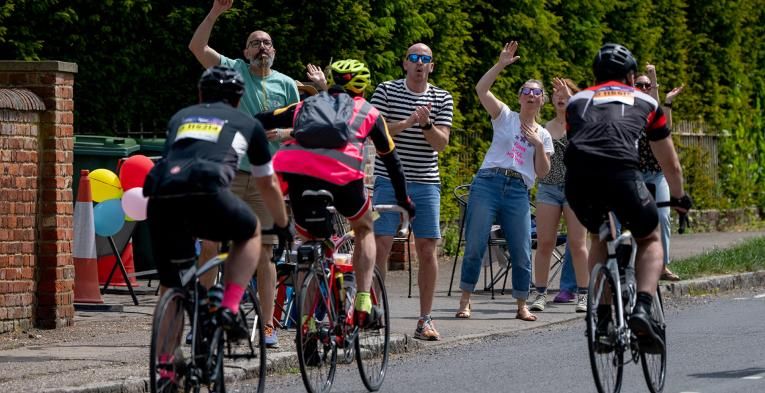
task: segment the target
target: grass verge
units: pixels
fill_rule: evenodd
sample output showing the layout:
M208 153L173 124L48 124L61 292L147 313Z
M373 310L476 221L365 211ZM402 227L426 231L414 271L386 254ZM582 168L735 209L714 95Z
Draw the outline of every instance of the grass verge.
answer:
M761 237L747 240L731 248L725 249L716 249L703 254L680 260L673 261L670 266L671 270L684 279L691 279L706 276L758 271L759 270L765 270L765 237Z

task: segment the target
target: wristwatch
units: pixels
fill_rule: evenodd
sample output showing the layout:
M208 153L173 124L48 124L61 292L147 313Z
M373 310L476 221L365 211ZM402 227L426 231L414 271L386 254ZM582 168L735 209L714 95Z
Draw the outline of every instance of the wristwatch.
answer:
M433 128L433 123L429 121L426 125L422 126L421 125L422 130L429 130Z

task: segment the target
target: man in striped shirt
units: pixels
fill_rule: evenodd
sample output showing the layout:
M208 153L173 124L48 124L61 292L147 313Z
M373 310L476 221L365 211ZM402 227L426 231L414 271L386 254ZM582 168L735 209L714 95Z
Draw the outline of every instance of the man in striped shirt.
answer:
M407 180L407 191L417 207L417 215L412 222L412 228L415 238L415 246L420 267L418 278L420 303L420 316L414 336L415 338L432 341L441 339L430 317L438 270L436 248L440 233L440 178L438 166L438 153L444 150L448 143L453 114L453 99L449 92L428 83L429 75L434 71L434 63L431 49L423 43L417 43L408 48L402 65L406 73L405 78L381 83L376 89L370 101L385 117L399 154ZM399 224L399 216L394 213L383 213L375 223L374 231L377 245L377 266L385 273L394 235ZM388 204L395 203L392 185L382 161L378 158L375 163L374 204Z

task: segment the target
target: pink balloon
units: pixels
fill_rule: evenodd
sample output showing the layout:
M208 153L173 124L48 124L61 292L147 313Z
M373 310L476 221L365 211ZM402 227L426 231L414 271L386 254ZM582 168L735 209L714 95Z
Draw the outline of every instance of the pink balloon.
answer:
M119 177L123 190L126 191L136 187L143 187L146 176L153 166L154 164L151 159L143 155L135 155L126 159L121 166L120 169Z
M124 192L122 199L122 208L127 216L136 221L141 221L146 219L147 215L147 210L148 198L144 197L143 194L142 187L134 187Z

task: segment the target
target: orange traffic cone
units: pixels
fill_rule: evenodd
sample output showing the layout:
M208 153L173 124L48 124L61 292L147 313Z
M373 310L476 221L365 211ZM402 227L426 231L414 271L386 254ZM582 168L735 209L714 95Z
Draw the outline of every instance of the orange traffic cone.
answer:
M98 273L94 216L90 183L88 170L81 170L77 198L74 210L73 258L75 267L74 303L103 303L98 282Z

